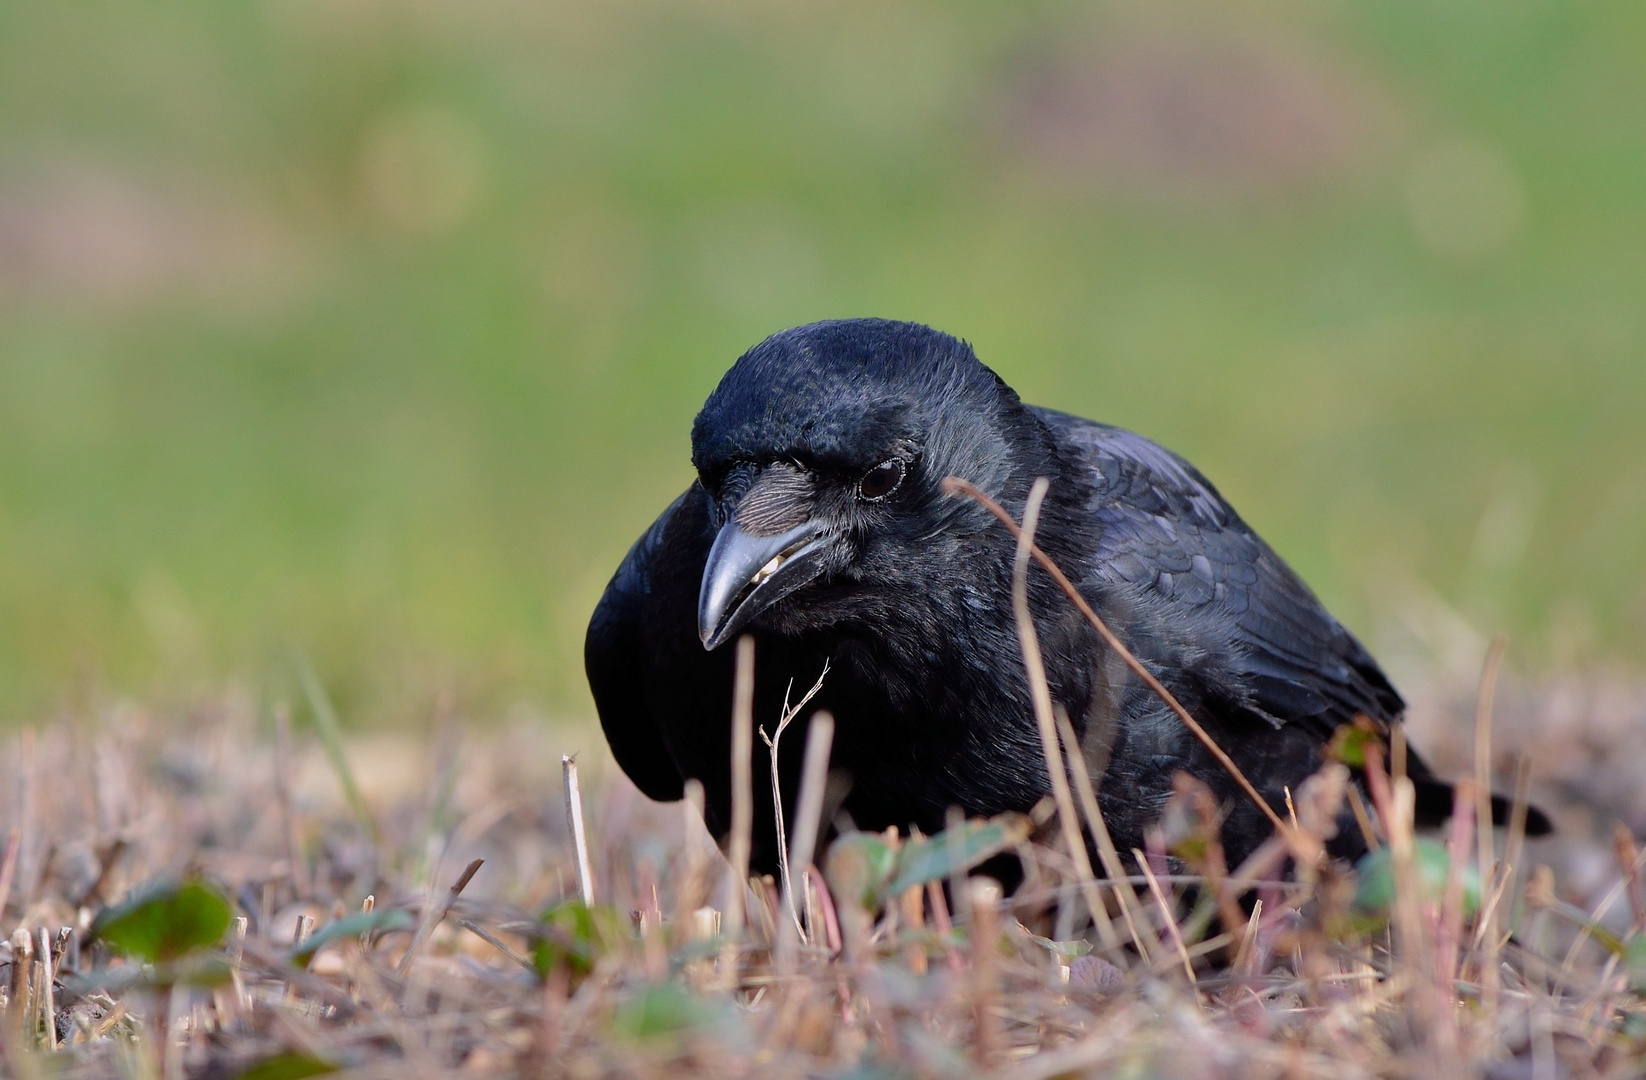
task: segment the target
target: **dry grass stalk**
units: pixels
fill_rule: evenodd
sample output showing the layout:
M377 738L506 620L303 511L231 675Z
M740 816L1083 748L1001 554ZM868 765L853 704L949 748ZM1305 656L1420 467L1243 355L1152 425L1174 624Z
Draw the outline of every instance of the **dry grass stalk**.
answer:
M1002 1042L998 1017L997 953L1000 932L999 911L1001 892L998 884L986 878L977 878L968 883L971 914L972 968L969 981L973 1000L974 1027L973 1058L978 1065L988 1067L998 1055Z
M54 955L51 934L44 926L39 929L39 945L35 967L35 977L43 1037L43 1045L46 1050L57 1049L56 1012L53 987L54 975Z
M0 859L0 920L4 919L5 911L8 904L15 874L21 845L22 829L14 828L9 831L4 854Z
M1143 851L1133 848L1134 859L1141 869L1160 912L1165 932L1170 939L1182 964L1186 977L1192 986L1195 981L1194 969L1170 903L1164 893Z
M1086 767L1085 756L1078 751L1079 744L1067 714L1059 714L1061 737L1067 748L1073 776L1089 830L1096 841L1099 853L1133 942L1143 956L1148 957L1151 953L1139 928L1142 920L1134 911L1136 899L1096 798L1095 784ZM1100 939L1112 962L1119 963L1119 943L1105 909L1100 906L1097 915Z
M734 683L731 748L732 802L731 831L728 858L730 863L723 930L728 938L721 958L723 983L728 988L735 986L738 978L738 946L746 931L746 897L753 825L752 754L753 749L754 639L745 634L737 641Z
M477 735L444 811L466 822L446 850L487 855L488 876L468 882L452 933L426 931L407 979L394 971L415 930L390 929L361 945L352 934L326 943L305 971L282 939L303 911L324 925L373 896L375 911L416 909L434 920L442 871L428 872L430 784L369 785L384 834L365 840L339 791L305 807L314 894L299 906L286 870L285 822L273 794L273 732L256 744L251 723L233 732L113 714L83 724L75 738L56 725L36 733L38 784L30 844L18 876L40 895L19 944L0 940L0 980L22 983L4 1017L7 1075L78 1080L159 1074L159 1046L145 1035L160 1023L150 991L111 980L133 972L100 943L73 960L74 933L42 945L38 928L80 921L72 907L115 834L131 841L100 905L180 866L194 866L232 901L243 928L200 957L237 966L243 993L179 990L167 1068L180 1077L234 1076L282 1051L310 1054L362 1076L637 1077L971 1075L1043 1080L1065 1075L1396 1077L1455 1075L1629 1076L1646 1062L1638 1016L1646 1006L1611 953L1622 924L1545 871L1534 878L1535 922L1496 954L1503 974L1495 1020L1478 1007L1487 936L1447 899L1399 882L1392 952L1386 934L1333 926L1323 913L1342 910L1347 870L1287 881L1279 874L1289 849L1276 837L1228 877L1230 893L1257 890L1253 913L1238 929L1234 967L1222 969L1209 911L1179 915L1174 889L1215 889L1213 875L1157 872L1157 862L1111 885L1151 889L1135 917L1157 964L1126 948L1087 954L1053 929L1055 898L1077 890L1074 865L1059 846L1027 848L1032 881L1012 899L1012 917L957 876L968 927L954 929L940 882L888 902L851 961L819 947L795 951L793 974L778 980L772 956L748 933L736 965L713 966L722 930L714 908L683 906L704 893L690 854L669 858L690 811L639 802L617 776L598 789L584 764L585 795L612 809L589 822L588 847L605 868L596 913L612 917L583 966L544 954L540 913L576 896L574 848L543 821L561 747L534 728ZM838 946L828 890L797 860L793 887L804 894L809 937ZM1527 850L1512 832L1487 907L1507 929L1521 900L1515 867ZM1406 784L1391 779L1374 753L1373 800L1393 842L1404 845ZM221 738L221 777L202 785L149 766ZM1294 789L1299 828L1317 836L1334 788L1326 775ZM64 971L53 1002L69 1036L46 1050L42 993L52 969ZM1056 718L1074 794L1082 787L1066 718ZM913 961L937 943L948 955L920 975ZM1467 819L1454 825L1453 852L1475 848ZM75 766L88 741L104 763L96 773ZM52 845L62 852L56 872L38 874ZM798 808L791 825L790 856L802 838ZM1621 908L1630 888L1625 877L1610 900ZM656 933L661 911L679 921ZM26 963L5 971L14 947ZM643 933L624 915L641 912Z
M1358 786L1350 786L1347 790L1347 796L1360 833L1368 851L1375 852L1381 848L1382 843L1361 796Z
M1458 1050L1456 1010L1458 1003L1453 989L1458 973L1462 932L1464 879L1474 828L1475 784L1465 778L1457 783L1454 794L1454 809L1450 824L1447 852L1449 857L1447 878L1437 925L1435 984L1441 1007L1439 1030L1441 1051L1451 1054Z
M27 929L19 927L11 935L11 974L8 997L8 1045L21 1048L33 1042L31 1027L35 1006L32 991L34 966L32 936Z
M1646 882L1641 877L1641 853L1629 828L1621 822L1616 822L1613 831L1613 851L1620 871L1623 875L1631 914L1630 932L1638 933L1646 928Z
M237 1009L242 1012L249 1007L250 1003L241 969L244 947L249 925L249 918L245 916L236 916L231 927L230 943L228 953L231 984Z
M1027 594L1027 572L1040 510L1050 484L1043 476L1035 481L1025 506L1023 524L1018 534L1012 581L1012 599L1018 634L1036 719L1063 838L1092 918L1107 933L1104 945L1112 950L1117 944L1102 898L1097 890L1063 760L1047 678ZM1079 757L1071 743L1070 757Z
M910 929L909 942L904 951L905 964L911 972L917 975L924 975L928 969L928 957L920 932L924 927L924 900L923 891L918 885L904 891L897 899L903 923Z
M580 898L585 905L592 905L594 901L593 875L590 860L578 771L574 755L562 755L563 782L566 816L574 847L576 876Z

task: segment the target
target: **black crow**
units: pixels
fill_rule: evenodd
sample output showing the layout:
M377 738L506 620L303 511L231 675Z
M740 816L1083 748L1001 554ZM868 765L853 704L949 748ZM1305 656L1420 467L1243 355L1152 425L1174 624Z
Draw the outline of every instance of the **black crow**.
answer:
M973 816L1031 809L1050 787L1010 601L1015 539L977 502L944 494L944 477L965 478L1019 517L1036 477L1051 481L1036 540L1144 664L1172 691L1282 815L1286 790L1317 770L1335 729L1363 715L1386 728L1399 722L1405 704L1369 654L1192 465L1153 442L1121 429L1026 404L960 340L914 323L864 319L815 323L777 333L741 356L709 398L692 427L692 458L698 477L633 546L608 586L587 630L586 669L605 734L621 768L653 800L680 799L686 777L704 784L708 828L723 839L730 826L730 721L735 637L756 639L755 720L770 731L791 691L796 697L829 669L807 711L829 709L838 723L831 765L850 779L842 807L858 827L940 830L952 805ZM1100 779L1099 800L1120 851L1129 851L1161 809L1179 769L1203 780L1228 808L1223 835L1231 866L1271 833L1269 822L1160 699L1120 663L1046 573L1030 571L1030 598L1054 701L1067 712ZM777 861L767 767L757 760L752 867L771 872ZM1451 789L1408 753L1420 822L1438 823L1451 811ZM793 806L804 716L780 745L783 797ZM1339 854L1357 855L1358 829L1341 831ZM1549 825L1534 811L1533 833Z

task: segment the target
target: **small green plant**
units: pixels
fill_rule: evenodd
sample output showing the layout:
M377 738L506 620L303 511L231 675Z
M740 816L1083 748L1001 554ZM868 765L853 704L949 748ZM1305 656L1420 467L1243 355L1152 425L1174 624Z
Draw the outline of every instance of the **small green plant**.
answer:
M233 920L232 908L228 900L213 887L196 878L153 884L120 904L105 910L93 923L91 934L125 955L155 965L169 964L219 943Z
M326 1075L338 1071L338 1066L319 1057L299 1052L286 1052L263 1059L238 1074L236 1080L307 1080L312 1077Z
M625 918L616 909L606 905L586 905L581 900L574 899L561 902L545 910L539 918L541 927L533 948L533 963L540 977L546 978L556 969L565 969L574 979L586 976L602 956L625 947L632 938Z
M358 913L333 922L315 932L294 948L291 953L292 963L296 966L306 968L321 948L335 941L390 931L411 929L415 922L407 912L397 909L385 909Z
M1363 857L1357 865L1357 886L1352 906L1356 913L1379 924L1387 920L1393 907L1396 893L1391 850L1386 846ZM1414 839L1412 862L1418 894L1422 902L1438 904L1443 901L1451 870L1451 859L1444 845L1428 836ZM1481 897L1479 876L1475 866L1469 864L1462 867L1462 912L1466 919L1478 912Z
M838 838L828 850L826 877L836 896L872 911L911 888L967 871L985 860L1026 840L1029 832L1028 818L1010 813L987 820L969 820L935 836L911 840L896 848L877 833L848 833Z

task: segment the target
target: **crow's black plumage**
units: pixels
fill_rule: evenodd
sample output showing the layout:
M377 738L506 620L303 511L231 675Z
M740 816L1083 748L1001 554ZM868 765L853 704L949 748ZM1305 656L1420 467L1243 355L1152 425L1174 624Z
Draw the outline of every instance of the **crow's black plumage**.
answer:
M951 804L973 814L1029 810L1049 788L1010 602L1013 537L976 502L943 494L945 476L968 479L1018 516L1037 476L1051 480L1037 539L1134 652L1207 728L1267 799L1284 813L1284 791L1317 770L1334 729L1362 714L1385 726L1399 722L1404 703L1368 653L1191 465L1151 441L1126 431L1025 404L963 342L917 324L865 319L817 323L776 334L741 357L709 398L692 428L692 455L699 477L634 545L609 585L589 625L585 665L603 726L616 760L645 794L662 801L680 798L685 777L704 783L708 827L722 837L730 825L731 639L749 632L756 640L756 721L771 729L792 682L796 696L830 668L807 712L828 708L838 721L832 765L851 780L843 807L859 827L940 829ZM1228 807L1223 839L1236 861L1270 833L1267 820L1159 699L1126 669L1038 567L1030 573L1030 596L1054 700L1069 713L1088 760L1101 770L1099 799L1120 850L1130 850L1162 805L1179 769L1203 779ZM766 768L756 767L754 867L771 870L777 861ZM1451 791L1410 754L1420 820L1439 822L1451 808ZM804 717L781 744L784 798L794 799ZM1339 841L1351 855L1360 835L1350 827ZM1534 810L1532 831L1549 827Z

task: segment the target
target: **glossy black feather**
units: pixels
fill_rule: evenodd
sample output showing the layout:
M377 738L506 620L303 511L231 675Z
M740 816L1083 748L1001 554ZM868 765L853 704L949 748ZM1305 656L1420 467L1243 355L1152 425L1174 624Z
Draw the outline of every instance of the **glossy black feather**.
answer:
M943 476L963 475L1018 515L1035 476L1052 480L1038 538L1137 655L1200 719L1273 805L1320 766L1332 730L1362 714L1385 726L1398 723L1404 704L1370 655L1195 468L1157 444L1127 431L1023 404L962 342L914 324L855 319L787 330L751 350L726 375L693 426L693 459L701 478L659 518L625 558L591 621L585 659L602 723L619 764L650 797L678 799L685 776L704 782L709 827L720 836L729 826L730 646L706 653L697 637L696 602L710 545L759 472L796 491L794 513L828 522L838 542L826 571L751 623L757 643L756 721L771 729L788 694L798 697L829 663L829 673L810 709L827 708L838 722L832 766L851 780L843 808L860 827L940 829L950 804L977 815L1032 808L1048 787L1009 599L1012 538L977 505L941 493ZM1031 574L1031 599L1054 700L1070 714L1090 761L1104 769L1099 797L1121 850L1139 843L1181 768L1205 780L1228 806L1224 843L1236 861L1268 835L1268 823L1156 696L1122 667L1044 573ZM857 477L895 452L911 470L892 497L870 505L853 498ZM777 860L767 770L756 761L754 866L770 870ZM1437 822L1449 807L1450 791L1412 754L1420 817ZM794 799L804 719L781 746L784 798ZM1348 829L1339 850L1353 855L1360 837ZM1549 824L1534 812L1532 832Z

